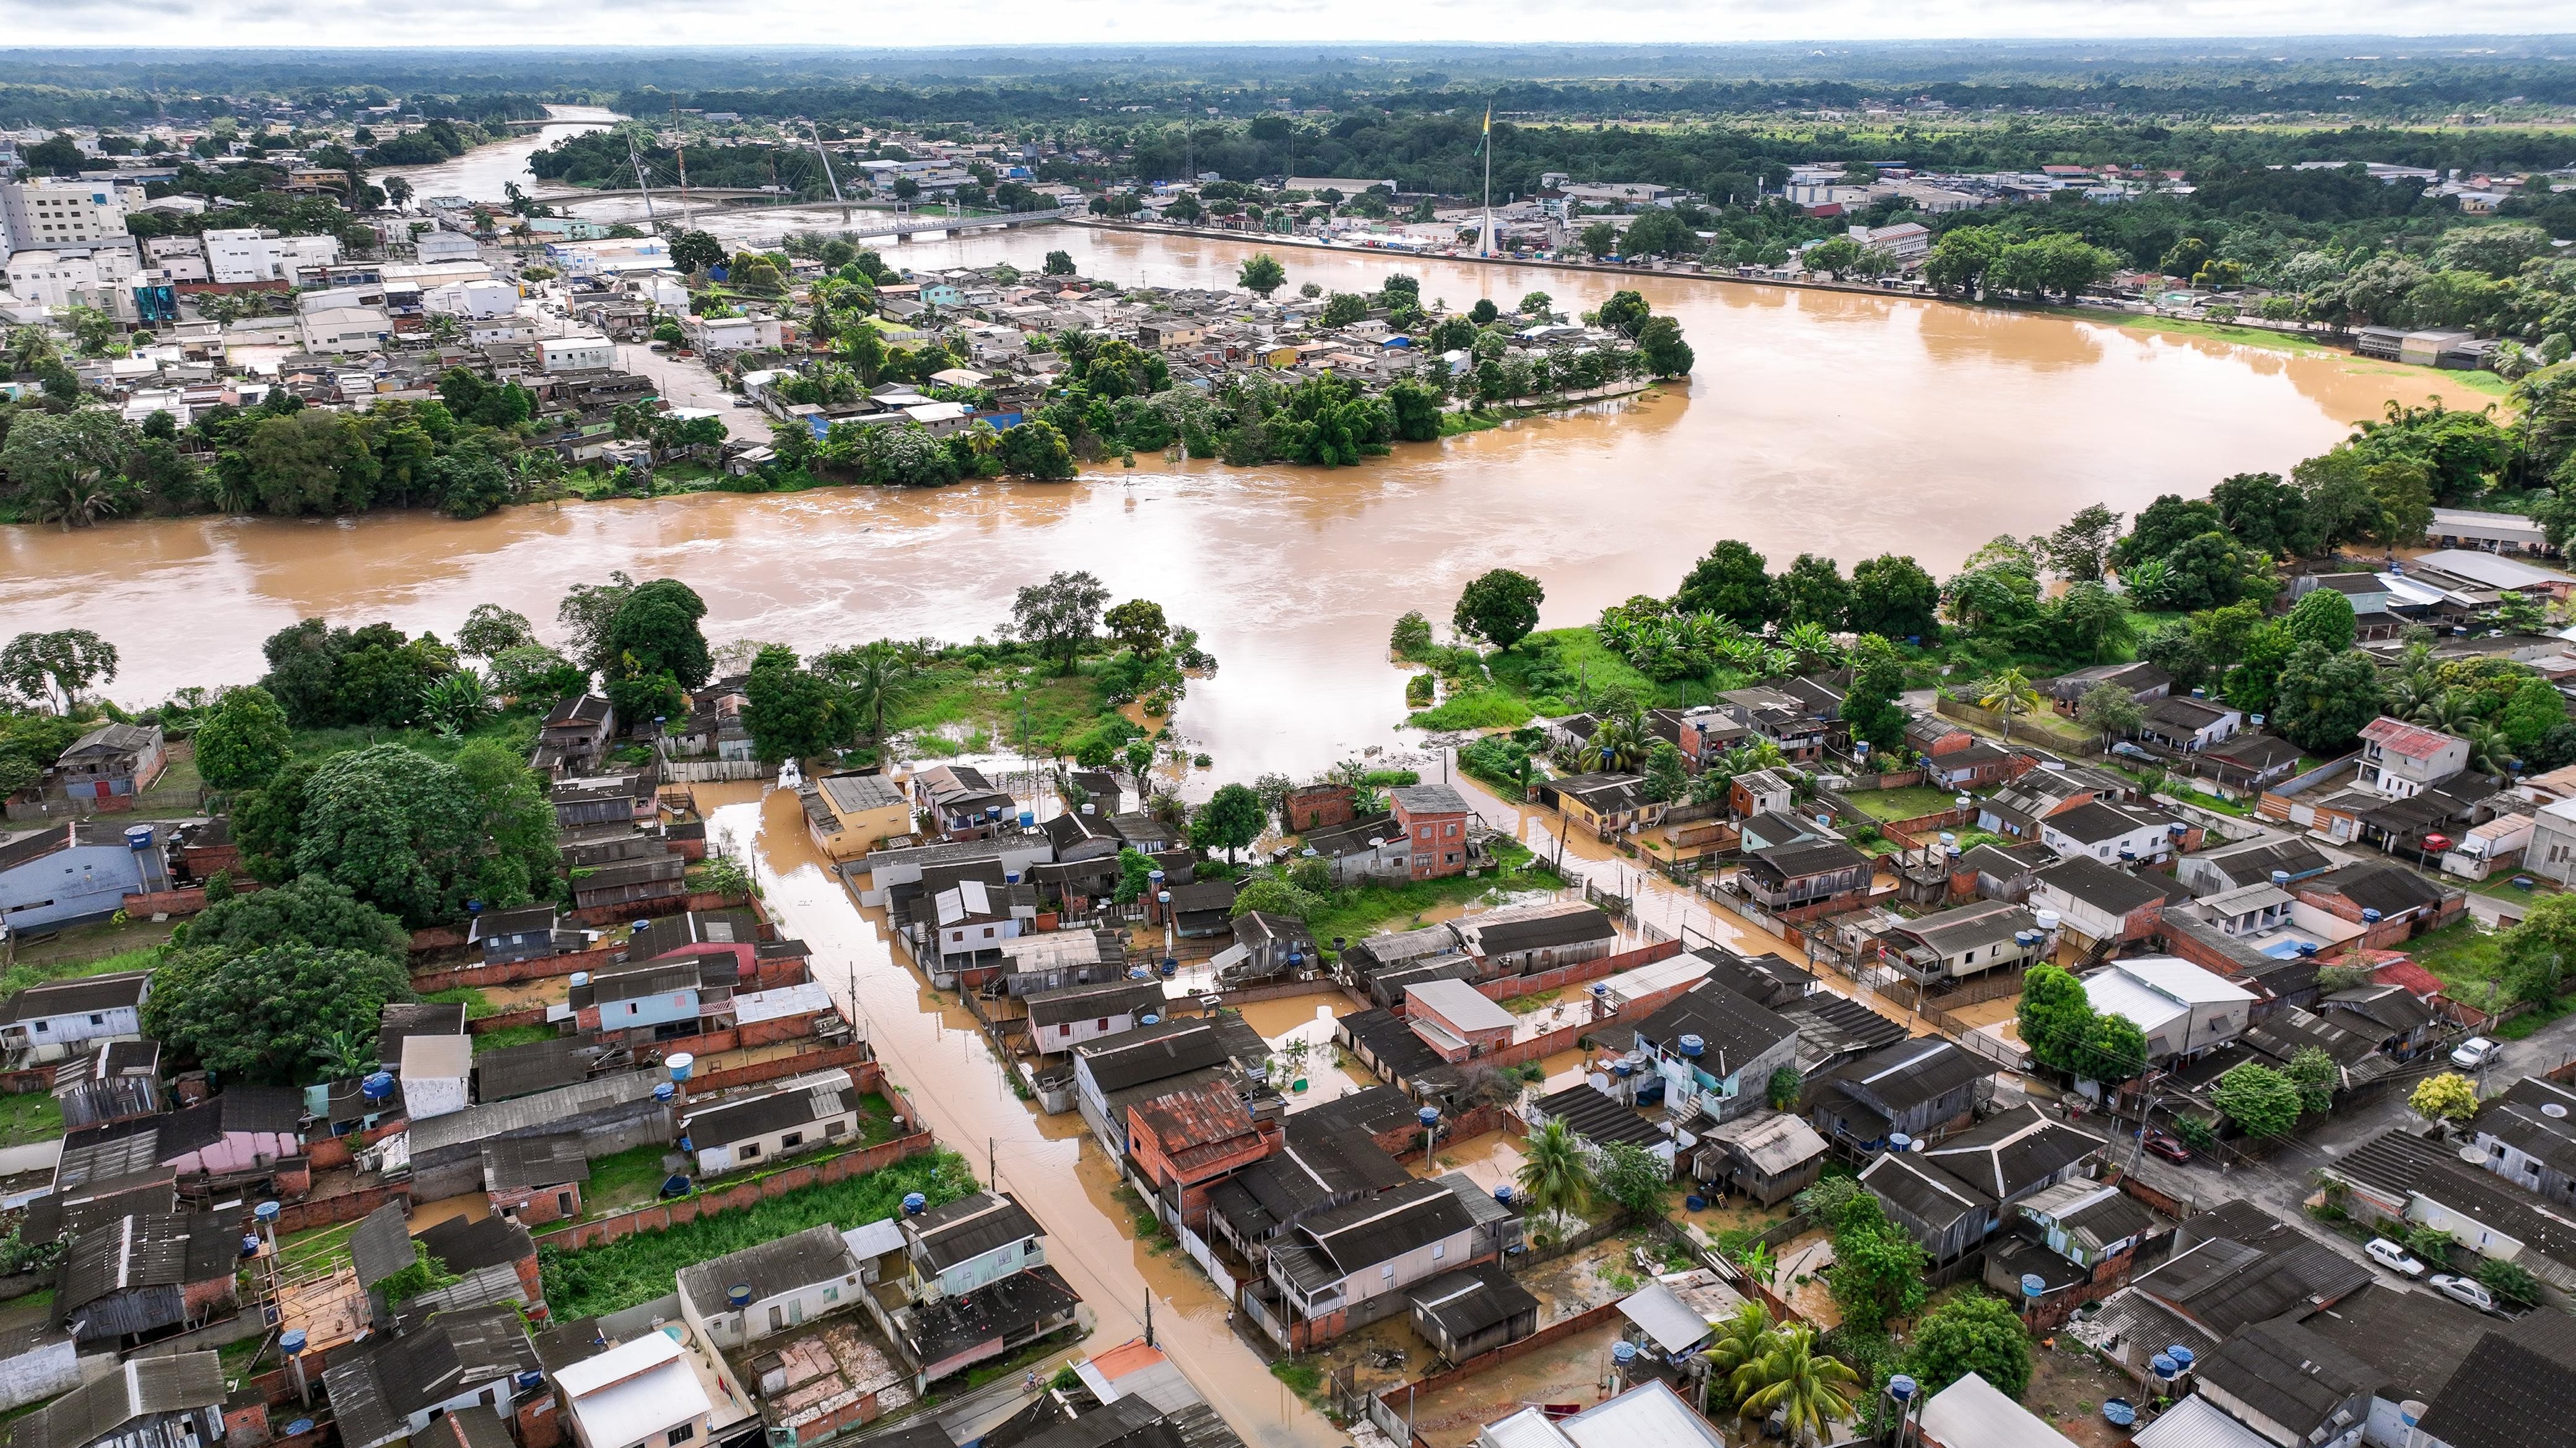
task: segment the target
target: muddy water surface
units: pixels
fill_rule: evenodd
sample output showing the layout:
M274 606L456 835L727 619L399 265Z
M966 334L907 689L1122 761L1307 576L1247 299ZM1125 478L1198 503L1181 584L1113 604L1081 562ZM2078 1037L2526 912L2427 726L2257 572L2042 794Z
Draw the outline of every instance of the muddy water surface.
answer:
M521 507L466 524L418 514L303 521L224 519L122 522L77 532L0 527L0 613L14 631L114 623L124 662L113 695L142 704L182 685L243 681L260 673L259 640L301 616L451 631L477 602L515 607L547 628L564 588L617 570L684 577L710 601L709 633L817 646L883 635L974 638L1005 621L1014 589L1058 569L1086 568L1201 630L1223 668L1191 689L1178 726L1215 756L1220 777L1313 770L1364 745L1389 742L1403 712L1402 677L1383 658L1388 625L1411 607L1441 619L1466 578L1508 564L1544 581L1546 625L1579 623L1634 592L1668 592L1715 538L1745 537L1780 566L1808 550L1851 563L1894 549L1943 574L1992 535L2044 530L2095 499L2130 512L2161 491L2199 492L2234 471L2285 469L2394 396L2415 403L2440 387L2438 374L1898 299L1656 278L1620 278L1681 319L1699 359L1692 381L1643 400L1517 424L1337 470L1144 461L1065 484L982 484L929 493L856 490ZM922 268L1071 251L1086 272L1127 283L1227 285L1247 248L1240 243L1053 228L893 249L896 262ZM1561 310L1597 305L1613 281L1590 273L1413 261L1428 294L1459 302L1548 290ZM1287 251L1290 279L1345 291L1376 287L1392 265L1385 257Z

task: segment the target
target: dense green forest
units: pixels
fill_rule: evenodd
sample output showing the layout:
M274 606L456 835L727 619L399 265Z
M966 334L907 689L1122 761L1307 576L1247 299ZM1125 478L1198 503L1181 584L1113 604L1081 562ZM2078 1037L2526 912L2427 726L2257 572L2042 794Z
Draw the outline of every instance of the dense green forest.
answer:
M276 96L304 105L382 104L398 96L433 113L468 119L531 116L537 100L607 100L636 115L680 105L755 115L993 124L1114 115L1124 106L1207 108L1238 119L1289 106L1421 112L1494 105L1505 114L1578 118L1667 118L1850 106L1871 99L1924 98L1956 107L2171 116L2281 112L2422 120L2464 108L2576 104L2576 73L2555 37L2457 37L2357 44L2351 38L2078 42L1527 46L1425 43L1378 46L1030 46L885 50L794 48L231 51L138 55L130 49L14 51L0 88L0 124L90 124L221 112L225 97Z

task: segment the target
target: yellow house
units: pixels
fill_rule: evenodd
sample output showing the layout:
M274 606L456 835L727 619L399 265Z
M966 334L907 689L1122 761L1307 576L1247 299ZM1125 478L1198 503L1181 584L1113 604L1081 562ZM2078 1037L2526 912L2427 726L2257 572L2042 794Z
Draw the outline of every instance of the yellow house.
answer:
M799 792L814 842L835 861L857 860L881 845L889 837L911 835L913 824L909 803L903 791L882 774L841 774L822 777Z
M1295 366L1300 358L1299 349L1293 345L1275 345L1258 354L1258 360L1270 368L1283 369Z

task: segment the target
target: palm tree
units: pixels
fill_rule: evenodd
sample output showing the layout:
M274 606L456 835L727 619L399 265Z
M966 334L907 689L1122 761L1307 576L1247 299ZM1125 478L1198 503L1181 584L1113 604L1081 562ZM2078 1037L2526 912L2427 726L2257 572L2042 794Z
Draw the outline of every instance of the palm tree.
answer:
M1590 1200L1596 1188L1591 1168L1579 1142L1560 1119L1552 1119L1526 1138L1523 1163L1514 1178L1527 1206L1555 1222Z
M970 422L965 432L967 448L974 457L980 460L993 454L1001 446L1001 435L989 422L979 417Z
M1776 1412L1782 1415L1791 1442L1823 1438L1835 1420L1848 1418L1853 1411L1851 1391L1860 1381L1853 1369L1833 1357L1815 1352L1813 1329L1795 1324L1773 1331L1759 1356L1736 1369L1730 1381L1740 1419L1766 1419Z
M2509 737L2501 728L2491 724L2472 722L2456 731L2470 745L2469 764L2471 768L2495 776L2507 775L2516 756L2516 749Z
M836 651L843 656L833 661L853 710L868 723L870 742L882 759L888 713L900 703L914 672L903 651L890 641L881 638L855 650Z
M2008 666L1978 685L1980 707L2002 714L2004 721L2004 738L2009 741L2013 715L2030 712L2038 706L2041 697L2018 666Z
M1702 1353L1711 1365L1709 1381L1715 1390L1727 1396L1729 1408L1734 1406L1731 1387L1733 1375L1744 1366L1759 1359L1770 1348L1773 1326L1768 1308L1759 1301L1748 1301L1732 1316L1718 1324L1717 1335Z
M1605 718L1599 721L1588 743L1588 751L1595 768L1605 771L1633 770L1647 751L1647 736L1641 720L1634 716Z

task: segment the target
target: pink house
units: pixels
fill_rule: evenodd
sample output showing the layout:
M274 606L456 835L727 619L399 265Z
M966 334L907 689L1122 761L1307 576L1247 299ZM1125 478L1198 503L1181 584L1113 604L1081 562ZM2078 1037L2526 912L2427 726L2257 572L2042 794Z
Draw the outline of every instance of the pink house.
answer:
M298 1093L285 1088L237 1087L159 1121L158 1161L174 1168L181 1177L260 1171L301 1153L302 1102Z

